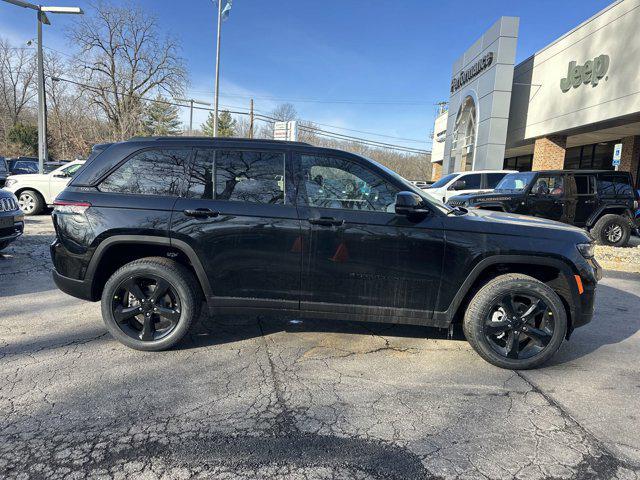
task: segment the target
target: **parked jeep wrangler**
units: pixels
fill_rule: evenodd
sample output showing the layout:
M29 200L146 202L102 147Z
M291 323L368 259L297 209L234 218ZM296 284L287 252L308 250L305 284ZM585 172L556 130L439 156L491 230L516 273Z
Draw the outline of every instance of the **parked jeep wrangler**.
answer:
M54 280L60 289L79 298L102 302L102 314L109 332L124 345L141 350L163 350L178 344L198 317L204 299L211 314L275 314L286 317L413 324L447 328L460 321L469 342L483 358L497 366L515 369L536 367L549 359L574 329L592 320L595 288L602 272L593 257L593 243L585 231L553 222L496 212L446 207L386 168L360 156L301 143L258 140L175 137L136 139L111 145L86 163L56 200L53 217L57 238L51 246Z
M627 246L632 231L637 228L635 216L635 212L638 207L638 197L634 190L631 175L627 172L607 171L563 170L513 173L505 176L491 194L460 195L453 197L447 202L450 206L473 207L481 209L516 213L550 219L585 228L591 233L598 243L614 246Z

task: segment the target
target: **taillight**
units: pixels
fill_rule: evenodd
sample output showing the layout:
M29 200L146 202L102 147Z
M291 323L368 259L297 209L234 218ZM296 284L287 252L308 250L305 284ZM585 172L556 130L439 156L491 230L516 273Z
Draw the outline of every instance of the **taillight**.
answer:
M65 213L82 214L92 205L88 202L80 202L60 200L54 200L54 212L59 213Z

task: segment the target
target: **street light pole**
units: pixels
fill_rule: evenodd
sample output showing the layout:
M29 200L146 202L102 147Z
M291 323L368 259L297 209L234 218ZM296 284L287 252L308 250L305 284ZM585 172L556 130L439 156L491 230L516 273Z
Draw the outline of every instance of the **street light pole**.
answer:
M65 7L45 6L33 4L22 0L3 0L6 2L24 8L35 10L37 13L37 65L38 107L38 145L39 173L44 173L44 162L48 159L47 142L47 126L46 111L45 88L43 57L42 24L51 25L46 13L71 14L84 14L83 10L78 7Z
M44 73L43 59L42 36L42 28L43 20L48 23L46 15L39 10L37 13L38 18L37 27L37 75L38 119L38 145L39 173L44 173L44 162L48 159L47 136L47 121L45 107L45 96Z
M213 128L214 132L214 137L218 137L218 111L219 105L218 101L219 95L219 68L220 58L221 36L222 10L222 0L218 0L217 34L216 56L215 79L214 104L214 121Z

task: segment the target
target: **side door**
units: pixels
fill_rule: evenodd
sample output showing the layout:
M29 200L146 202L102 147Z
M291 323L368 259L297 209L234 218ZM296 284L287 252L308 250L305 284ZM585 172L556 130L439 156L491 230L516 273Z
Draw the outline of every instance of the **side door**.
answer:
M527 197L527 209L529 215L545 218L558 221L564 221L565 217L565 198L564 175L560 174L541 174L535 181L532 186Z
M567 186L566 211L565 215L568 223L574 224L578 226L584 226L589 218L597 207L596 187L595 176L584 174L576 174L574 175L568 175L566 184Z
M329 156L301 153L295 156L298 175L298 205L305 241L302 276L301 309L310 312L316 312L361 320L383 320L400 321L398 317L429 318L434 308L443 268L444 236L441 219L433 213L420 221L411 222L407 217L395 214L395 196L404 187L357 157L343 156Z
M288 194L290 178L286 149L226 148L197 148L188 171L183 196L176 202L171 224L172 242L183 242L189 245L200 259L209 281L211 305L221 307L244 307L290 309L299 309L300 274L302 245L300 223L295 205Z
M482 173L471 173L462 175L456 179L456 180L453 184L449 186L445 195L447 200L451 197L457 195L462 195L479 191L482 189Z

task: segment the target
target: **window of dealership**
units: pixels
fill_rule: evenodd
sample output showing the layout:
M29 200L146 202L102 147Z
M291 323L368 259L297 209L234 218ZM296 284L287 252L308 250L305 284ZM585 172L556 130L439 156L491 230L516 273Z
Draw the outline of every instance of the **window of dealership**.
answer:
M456 60L453 67L448 110L440 113L435 125L447 123L445 142L440 128L434 128L434 146L432 157L434 176L455 171L479 170L504 168L522 171L554 169L584 169L613 170L614 145L623 144L618 170L630 172L640 189L640 62L636 54L640 46L640 37L636 32L640 19L640 0L618 0L517 65L515 58L520 18L502 17Z

